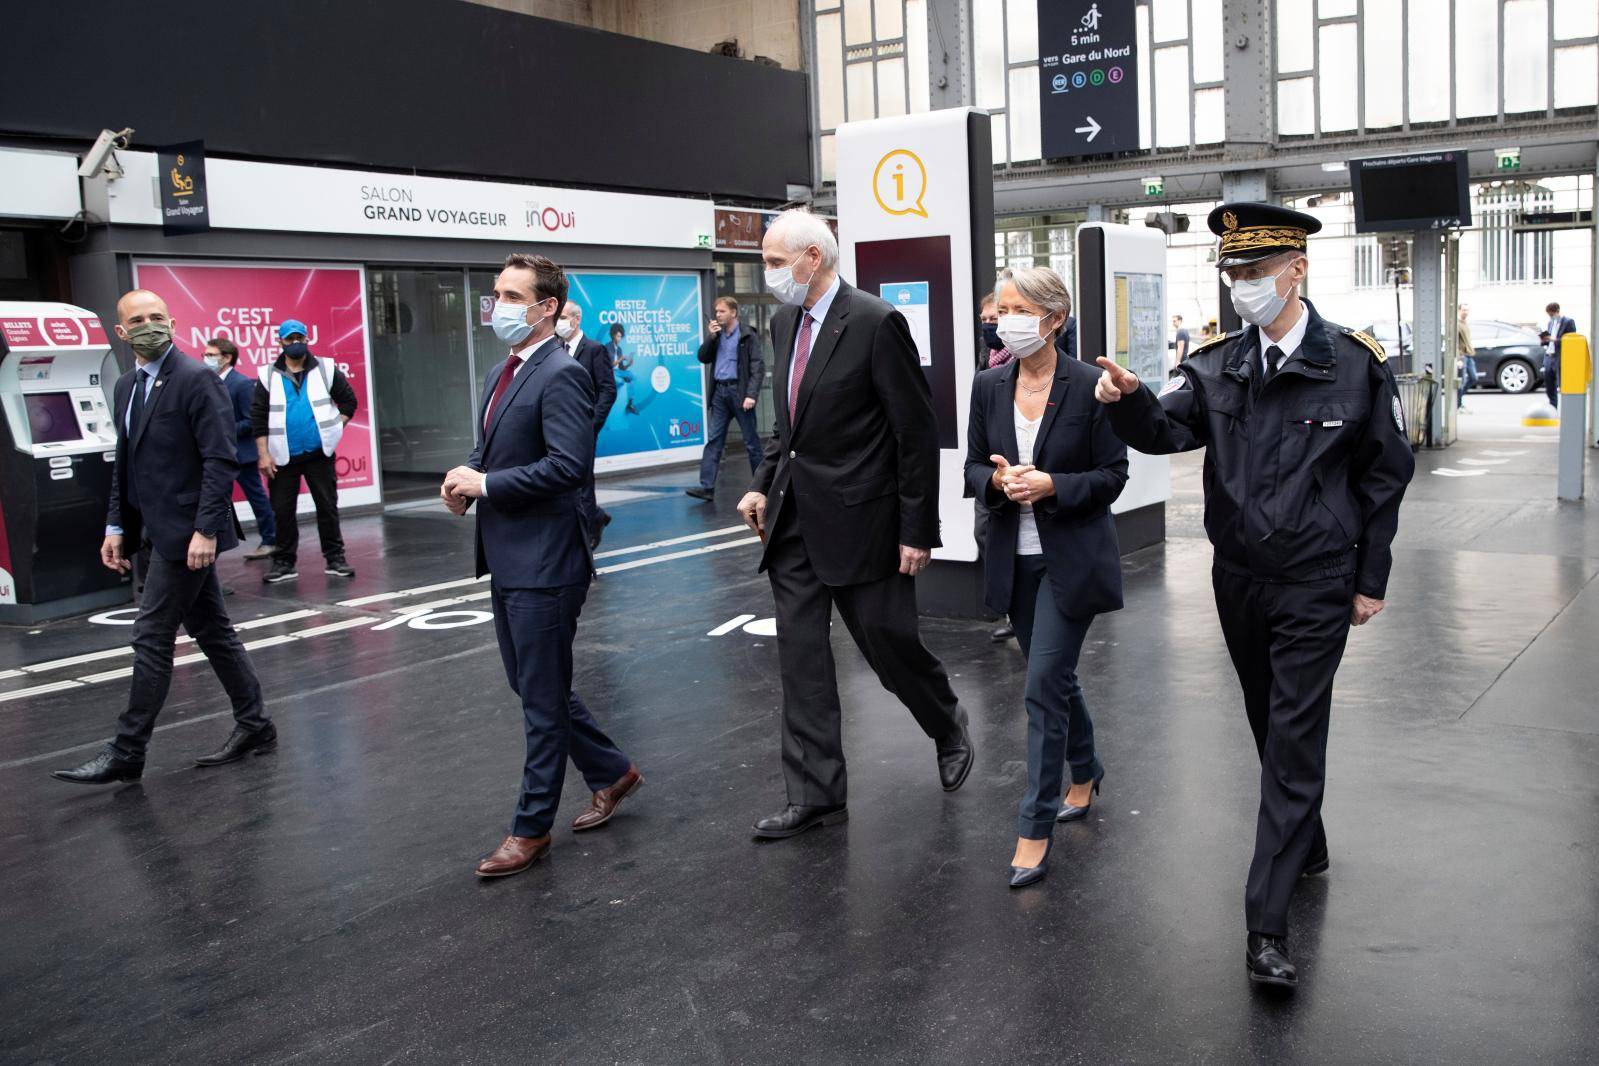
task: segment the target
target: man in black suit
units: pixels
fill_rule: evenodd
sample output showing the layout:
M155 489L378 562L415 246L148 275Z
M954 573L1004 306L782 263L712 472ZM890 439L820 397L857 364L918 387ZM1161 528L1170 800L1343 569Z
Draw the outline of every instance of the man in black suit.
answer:
M1546 395L1551 406L1559 410L1559 394L1558 390L1561 340L1565 335L1576 331L1576 325L1573 319L1562 314L1560 306L1556 301L1547 305L1548 322L1544 332L1547 337L1543 371Z
M596 440L616 399L616 388L610 353L606 346L583 335L581 328L583 313L581 307L568 300L554 328L569 353L590 375L594 398L593 431ZM583 490L582 505L590 549L596 549L600 544L604 528L611 522L611 516L597 505L592 456Z
M236 726L220 750L196 760L200 766L219 765L274 748L278 734L264 712L261 688L249 658L228 618L214 565L218 554L238 545L230 493L236 471L234 422L227 393L217 375L172 345L173 322L163 299L149 290L133 290L118 300L116 333L134 349L137 367L120 378L113 393L118 441L101 563L123 573L132 568L124 545L148 546L148 559L132 640L135 658L129 703L119 720L116 738L94 758L76 768L53 771L55 779L86 785L137 780L142 776L146 748L170 685L176 632L182 623L208 659L231 700Z
M258 467L258 450L252 424L252 405L257 382L237 370L238 348L229 337L221 336L208 340L203 359L221 378L230 398L235 425L236 455L238 470L236 481L245 495L257 523L260 539L258 547L241 556L250 561L271 557L275 549L276 540L275 519Z
M594 566L581 511L583 490L593 459L593 396L590 375L566 354L551 325L567 294L566 274L546 257L517 253L508 257L495 285L494 331L510 352L485 378L477 445L467 463L449 472L440 492L447 509L460 516L477 500L477 576L491 573L491 601L502 658L511 688L521 699L525 716L526 756L520 799L506 839L475 867L480 878L520 873L548 851L569 754L593 793L590 806L571 824L575 832L606 825L620 802L644 782L637 769L602 731L572 688L572 644Z
M762 460L762 448L756 422L755 410L765 375L759 339L752 331L742 328L738 319L739 303L733 296L722 296L715 301L714 316L708 325L707 338L698 351L698 360L709 367L707 437L697 486L685 490L689 496L711 502L723 457L728 426L734 419L738 421L752 474L757 471Z
M845 284L837 275L838 243L825 223L805 210L790 210L775 219L762 242L767 285L786 306L772 320L776 430L738 511L766 542L761 568L769 573L776 607L783 692L783 760L788 802L785 809L756 823L759 838L781 838L848 819L840 707L829 635L834 605L882 684L907 707L935 746L941 785L950 792L962 785L975 758L965 716L942 666L920 641L913 576L926 568L939 539L937 500L940 456L931 394L905 318L883 300Z

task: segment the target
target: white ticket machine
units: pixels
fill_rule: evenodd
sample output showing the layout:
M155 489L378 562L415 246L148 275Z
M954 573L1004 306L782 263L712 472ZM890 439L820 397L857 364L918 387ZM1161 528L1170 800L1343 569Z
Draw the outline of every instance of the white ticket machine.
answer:
M0 622L23 624L126 602L132 594L129 579L102 566L98 561L111 485L117 437L112 414L112 386L121 372L98 315L82 308L58 303L0 301L0 510Z

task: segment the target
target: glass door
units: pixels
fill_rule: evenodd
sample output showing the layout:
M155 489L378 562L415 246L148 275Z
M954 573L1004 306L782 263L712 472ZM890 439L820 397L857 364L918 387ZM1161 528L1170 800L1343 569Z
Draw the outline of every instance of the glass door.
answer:
M465 461L474 446L474 389L464 270L456 269L367 268L374 364L373 383L380 435L380 461L386 502L437 492L443 473Z

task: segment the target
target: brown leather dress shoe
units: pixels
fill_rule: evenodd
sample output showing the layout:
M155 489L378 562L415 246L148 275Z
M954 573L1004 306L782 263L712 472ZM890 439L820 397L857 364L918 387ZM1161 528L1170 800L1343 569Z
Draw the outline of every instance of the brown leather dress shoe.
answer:
M621 801L643 784L644 780L635 767L630 765L628 771L612 786L593 793L591 806L577 817L572 824L572 831L583 831L597 828L609 821Z
M524 871L549 851L551 843L550 834L538 837L507 836L495 851L480 861L474 871L482 878L509 876Z

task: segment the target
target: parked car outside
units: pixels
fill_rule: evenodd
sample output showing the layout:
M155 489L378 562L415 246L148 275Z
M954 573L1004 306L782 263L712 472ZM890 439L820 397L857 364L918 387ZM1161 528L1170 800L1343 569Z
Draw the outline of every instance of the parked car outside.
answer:
M1518 394L1529 392L1542 385L1543 349L1539 342L1537 332L1527 327L1495 320L1468 320L1479 378L1479 386L1492 385L1507 393Z
M1468 320L1479 378L1478 388L1497 388L1507 393L1518 394L1529 392L1542 385L1542 350L1536 330L1504 321L1472 318ZM1402 334L1396 334L1394 320L1367 325L1363 330L1380 342L1389 354L1390 364L1396 373L1410 372L1414 341L1410 322L1400 323Z

